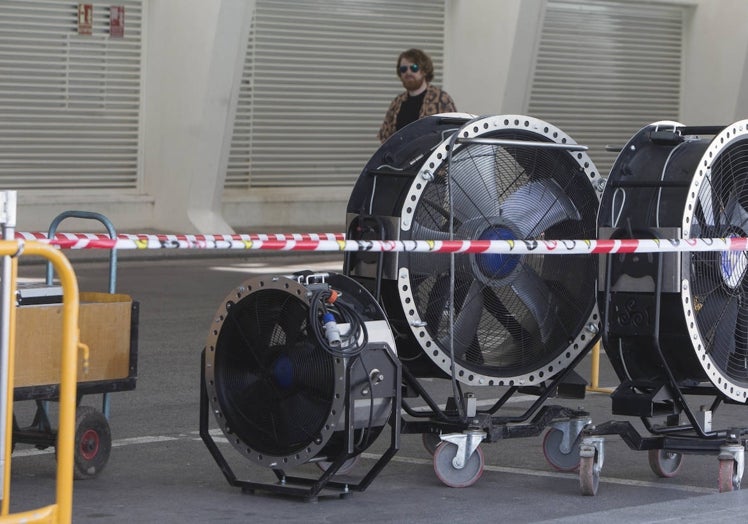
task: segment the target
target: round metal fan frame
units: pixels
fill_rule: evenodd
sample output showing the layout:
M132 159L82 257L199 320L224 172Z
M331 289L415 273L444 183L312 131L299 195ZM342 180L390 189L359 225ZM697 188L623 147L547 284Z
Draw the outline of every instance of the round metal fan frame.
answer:
M454 362L455 379L465 384L481 386L515 386L536 384L545 381L568 367L588 344L591 337L595 336L599 330L600 319L596 300L583 327L556 358L530 372L511 376L499 377L482 374ZM464 125L458 132L460 138L474 138L500 130L510 130L534 133L558 144L577 145L569 135L551 124L533 117L518 115L496 115L488 117L480 117ZM420 344L422 349L437 366L448 375L452 375L452 361L426 329L427 324L413 305L415 301L410 284L410 271L404 267L398 270L398 286L401 305L411 330ZM451 140L446 139L436 147L417 173L405 199L400 224L402 231L409 231L412 225L415 209L427 184L433 180L435 171L448 160ZM587 176L599 203L605 183L585 151L569 151L569 155L574 159ZM455 141L452 154L460 149L460 143ZM476 256L470 253L472 265Z
M707 350L696 320L696 308L689 285L689 275L684 275L681 284L681 297L683 310L692 344L699 361L707 375L713 384L728 397L739 402L748 402L748 387L742 387L734 383L734 379L727 376L714 362ZM713 164L719 157L721 152L732 144L738 141L748 140L748 120L741 120L726 127L714 138L700 160L698 170L692 179L684 209L685 209L682 225L682 239L690 239L692 213L687 210L695 210L699 197L699 191L705 181L711 178L711 172ZM687 263L684 267L691 267Z
M226 298L217 312L206 343L205 374L205 383L208 396L216 421L226 437L237 451L257 464L271 468L290 467L306 463L318 455L330 439L334 432L342 430L338 425L345 408L346 367L344 359L330 356L332 360L335 378L335 393L330 399L330 408L325 421L321 426L320 434L302 449L285 455L274 455L253 449L234 433L224 413L224 407L220 405L216 388L215 371L215 362L216 348L222 325L232 304L236 303L252 294L261 290L278 290L292 295L309 306L309 297L307 288L290 278L274 276L259 276L248 279L234 289Z

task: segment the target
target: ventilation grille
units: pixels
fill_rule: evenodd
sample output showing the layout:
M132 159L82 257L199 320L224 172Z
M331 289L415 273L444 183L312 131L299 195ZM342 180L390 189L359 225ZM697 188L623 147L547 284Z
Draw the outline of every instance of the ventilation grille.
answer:
M141 0L118 0L117 4L125 9L124 37L110 37L110 4L93 2L93 21L91 35L78 34L78 3L58 0L3 0L0 4L0 186L6 189L58 190L84 188L91 189L135 189L138 181L142 5Z
M600 173L607 175L616 157L616 152L606 151L606 146L622 147L635 131L656 120L679 120L679 111L684 21L689 8L684 6L597 0L581 1L548 0L529 103L528 112L534 116L552 122L565 130L580 143L588 146Z
M444 2L421 0L405 3L393 0L362 1L326 0L301 0L293 3L277 0L257 0L240 91L225 185L229 190L274 186L352 186L364 164L379 145L376 135L390 101L403 89L395 74L395 62L400 52L411 47L423 48L434 60L437 86L441 81L444 31Z

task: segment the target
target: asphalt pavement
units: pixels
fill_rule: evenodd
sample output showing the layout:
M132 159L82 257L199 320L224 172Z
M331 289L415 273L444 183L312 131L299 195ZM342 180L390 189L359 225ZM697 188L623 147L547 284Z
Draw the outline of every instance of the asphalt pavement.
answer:
M251 275L340 267L340 259L312 255L250 256L132 259L119 259L117 292L129 294L140 303L138 378L136 390L111 394L111 426L113 447L108 464L97 478L74 482L74 522L118 523L147 522L409 522L684 522L743 521L748 507L747 492L717 493L718 461L715 455L687 455L678 476L659 479L650 469L646 452L633 451L617 437L606 437L604 463L597 496L582 496L578 474L557 472L549 466L542 452L542 435L482 444L486 464L481 478L469 488L450 488L441 483L434 471L432 458L423 445L420 435L402 435L400 449L366 490L343 497L325 495L311 501L259 491L249 494L230 486L198 435L200 358L215 311L233 288ZM13 454L11 484L11 512L31 509L54 502L55 452L19 445ZM262 482L273 479L267 471L234 452L213 422L212 433L240 478ZM607 393L590 393L582 400L549 399L548 403L586 409L595 424L614 419ZM107 290L107 264L80 260L74 264L81 290ZM347 478L354 484L374 463L388 443L385 433L363 456ZM745 426L745 406L726 406L715 417L714 426ZM616 381L604 354L601 359L600 386L615 386ZM506 405L507 413L521 413L533 398L519 395ZM43 266L21 264L21 275L34 279L43 274ZM426 389L447 395L443 380L423 380ZM498 391L488 387L475 392L484 403L497 396ZM591 373L588 357L576 369L587 378ZM83 403L99 407L100 397L85 397ZM320 475L313 465L304 465L300 472Z

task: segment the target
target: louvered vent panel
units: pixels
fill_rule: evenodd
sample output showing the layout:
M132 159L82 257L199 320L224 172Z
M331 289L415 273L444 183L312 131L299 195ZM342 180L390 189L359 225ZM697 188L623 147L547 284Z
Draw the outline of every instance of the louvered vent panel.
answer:
M142 0L118 0L116 5L125 7L124 38L110 37L110 3L93 2L93 18L92 35L78 34L78 3L56 0L2 0L0 4L0 187L7 189L65 190L70 189L134 189L138 185L139 129L141 78Z
M591 147L589 152L601 174L607 175L618 153L606 151L606 146L621 147L641 127L658 120L678 120L682 66L683 30L687 7L671 4L594 0L578 1L548 0L529 103L528 113L558 125L578 142Z
M444 31L444 2L423 0L404 2L389 0L302 0L291 2L276 0L257 0L249 41L233 134L226 179L226 189L291 186L352 186L364 165L379 145L376 135L390 100L403 89L394 72L396 58L403 49L418 47L429 53L435 65L437 86L441 83Z

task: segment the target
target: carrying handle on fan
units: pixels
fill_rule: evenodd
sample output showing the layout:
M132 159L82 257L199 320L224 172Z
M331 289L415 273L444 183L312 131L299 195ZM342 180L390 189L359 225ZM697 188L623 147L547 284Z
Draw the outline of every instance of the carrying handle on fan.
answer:
M455 142L463 144L478 144L523 147L533 147L553 149L560 149L568 151L586 151L590 148L586 146L577 144L561 144L554 142L542 142L518 140L479 137L472 138L458 138Z

